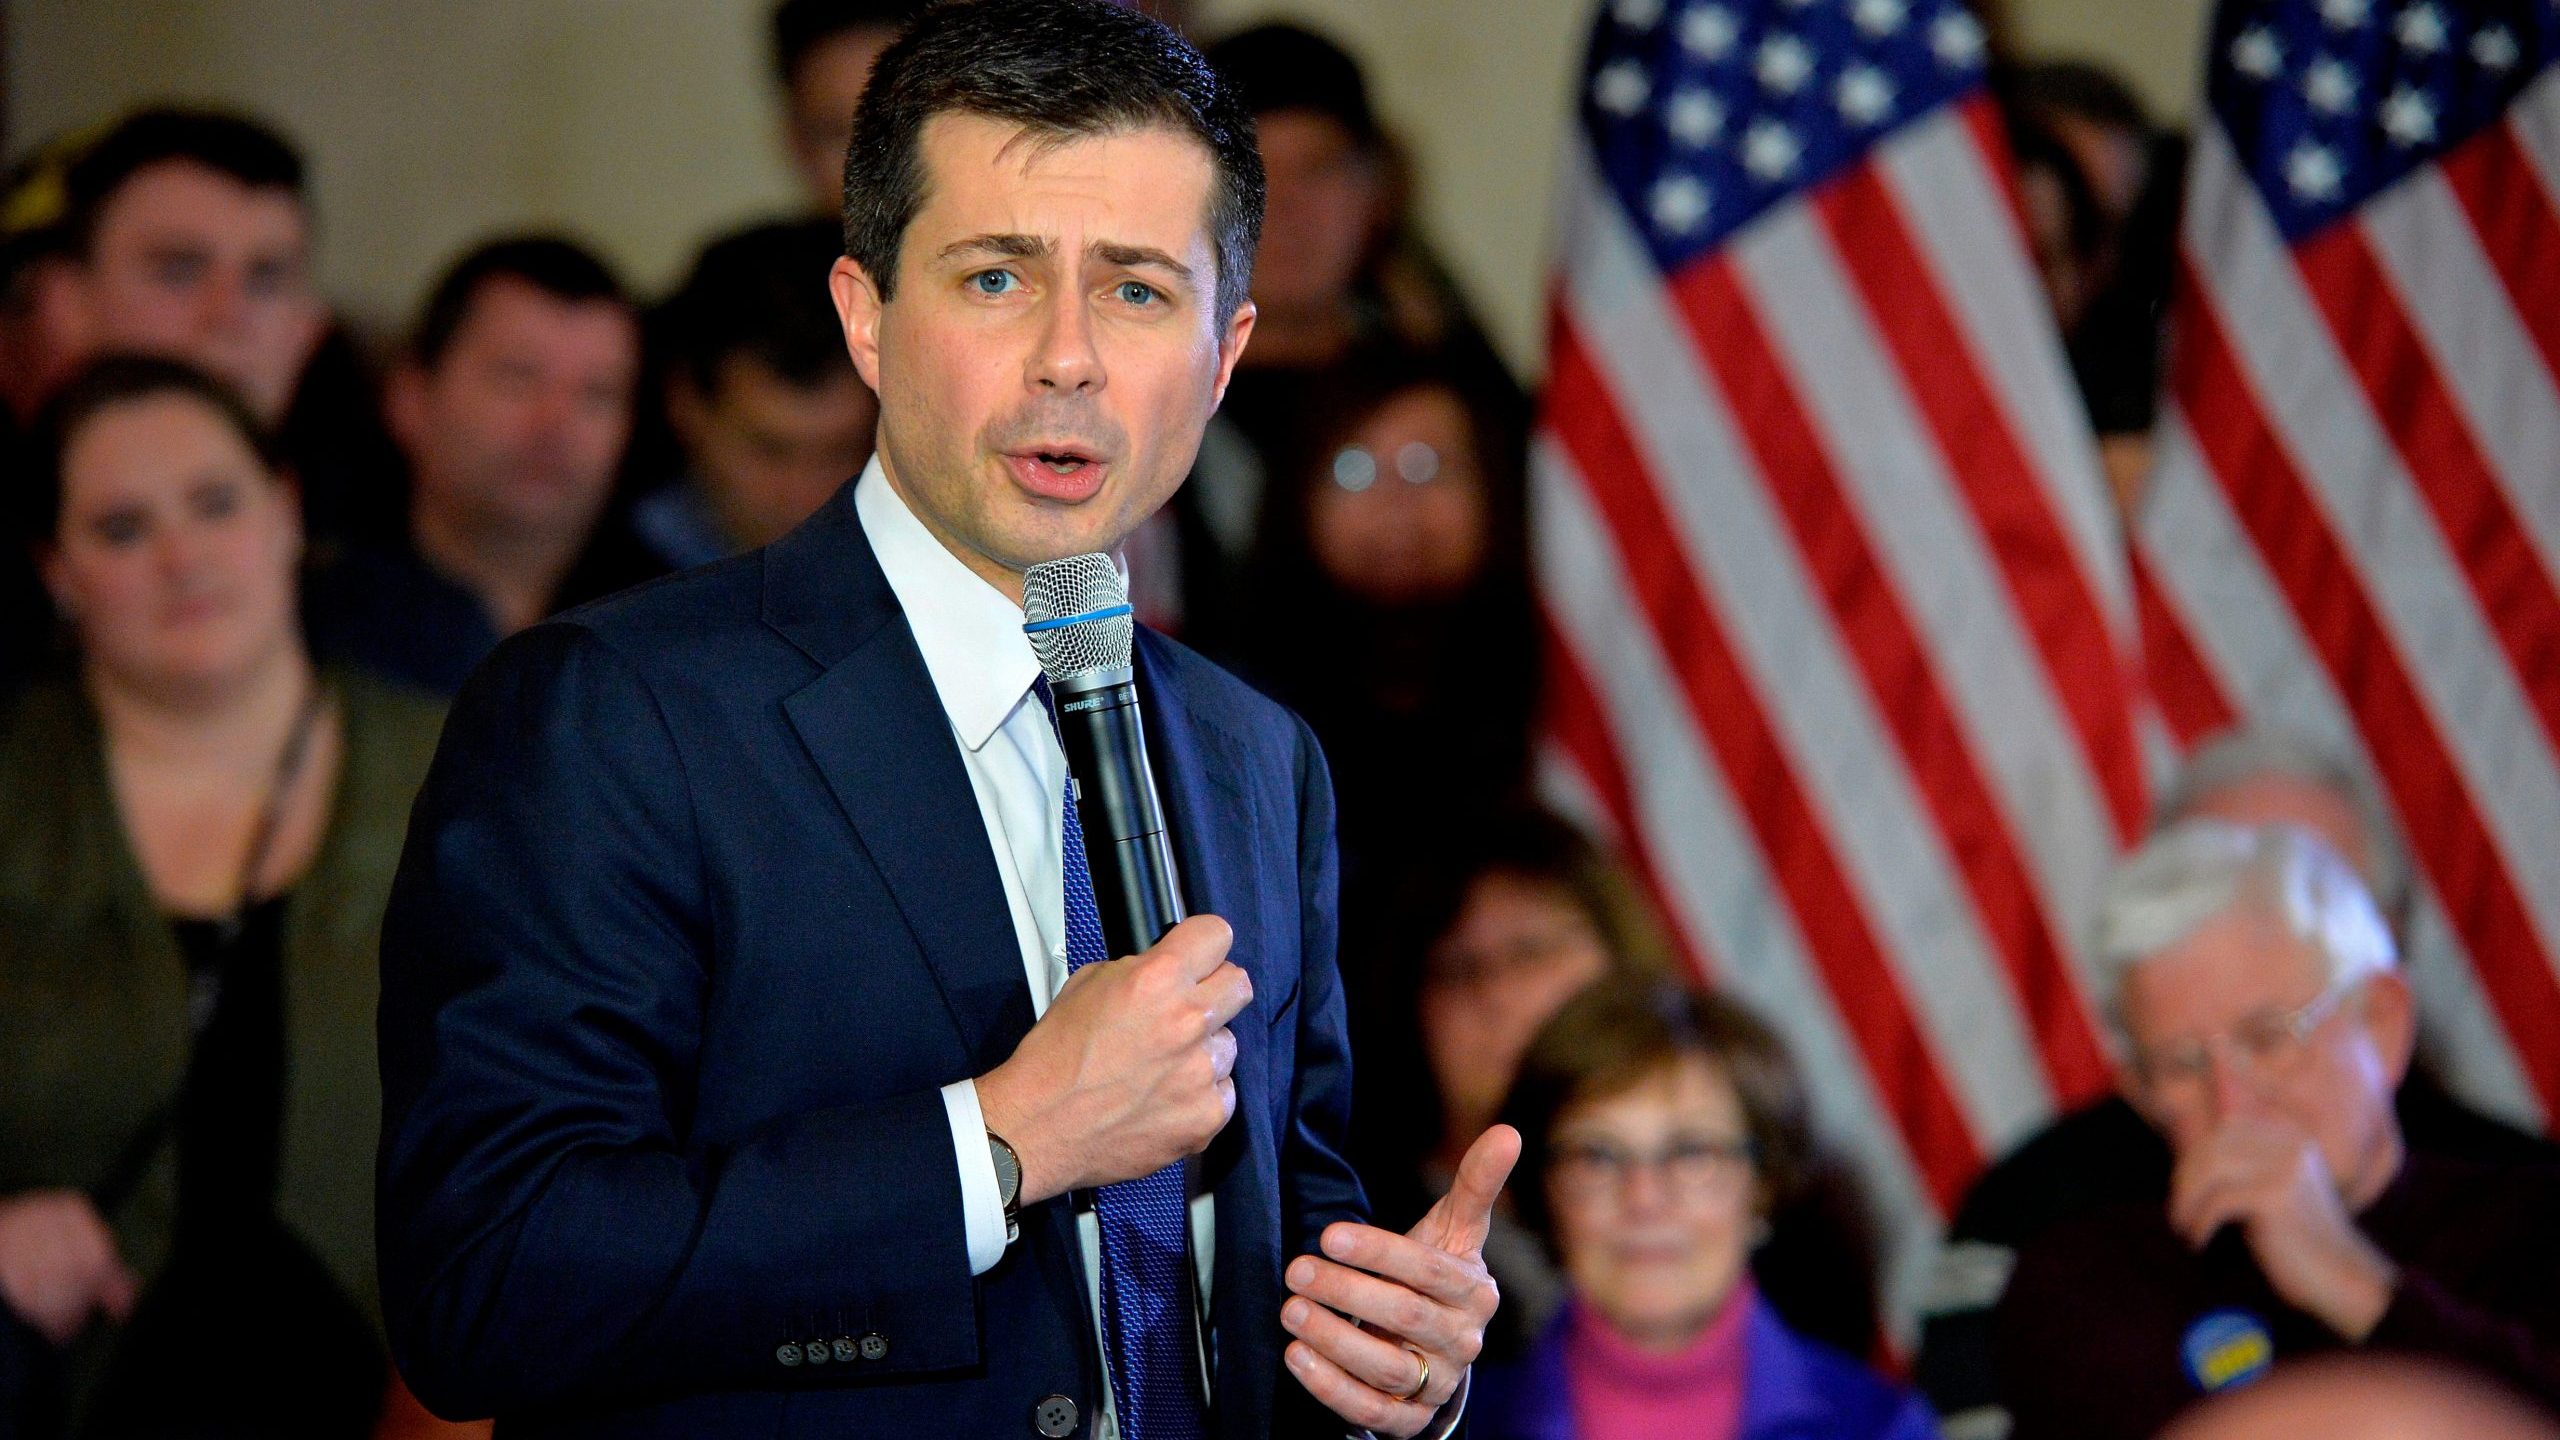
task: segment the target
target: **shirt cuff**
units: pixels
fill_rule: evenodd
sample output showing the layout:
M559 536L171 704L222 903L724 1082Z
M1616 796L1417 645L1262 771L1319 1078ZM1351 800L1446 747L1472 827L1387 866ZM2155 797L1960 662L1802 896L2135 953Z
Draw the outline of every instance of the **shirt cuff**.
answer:
M962 1198L965 1240L972 1276L985 1274L1001 1260L1008 1244L1003 1207L980 1103L973 1078L944 1086L940 1091L952 1133Z

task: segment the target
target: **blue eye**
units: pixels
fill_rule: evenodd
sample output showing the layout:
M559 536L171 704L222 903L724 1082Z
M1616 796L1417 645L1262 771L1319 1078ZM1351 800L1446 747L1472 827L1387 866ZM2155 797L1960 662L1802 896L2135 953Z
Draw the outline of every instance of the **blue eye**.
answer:
M983 294L993 296L1008 293L1020 283L1010 271L997 269L978 272L969 277L968 283Z
M1115 287L1115 292L1121 300L1134 306L1143 306L1151 304L1158 298L1158 293L1150 285L1132 280L1124 280Z

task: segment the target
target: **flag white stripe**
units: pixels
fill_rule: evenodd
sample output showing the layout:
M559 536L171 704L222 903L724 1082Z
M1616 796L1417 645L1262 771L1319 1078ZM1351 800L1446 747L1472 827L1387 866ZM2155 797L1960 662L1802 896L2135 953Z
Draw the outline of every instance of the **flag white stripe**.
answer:
M2209 258L2197 267L2242 368L2256 378L2269 424L2293 457L2297 471L2362 576L2377 615L2506 864L2548 964L2560 953L2560 867L2531 863L2560 833L2560 769L2434 518L2424 510L2401 463L2304 290L2301 277L2218 127L2206 126L2198 138L2189 243Z
M2373 772L2370 750L2248 534L2241 528L2177 409L2165 410L2156 431L2160 454L2146 497L2141 536L2146 561L2225 692L2254 725L2286 729ZM2528 1125L2539 1124L2540 1108L2508 1036L2477 979L2466 949L2421 881L2416 886L2404 967L2418 998L2423 1033L2438 1076L2473 1102Z
M1755 835L1694 724L1653 629L1630 607L1631 590L1604 522L1592 509L1584 482L1552 439L1541 436L1533 449L1536 557L1550 612L1607 714L1614 747L1633 777L1636 821L1676 924L1699 938L1718 960L1720 984L1780 1030L1809 1082L1819 1130L1855 1157L1891 1230L1885 1296L1903 1334L1914 1320L1936 1234L1935 1207L1868 1066L1817 974L1778 880L1766 870Z
M2560 195L2560 68L2554 68L2528 86L2510 106L2504 122L2536 170L2538 183L2545 194Z
M2554 466L2560 466L2560 388L2509 301L2472 225L2442 173L2429 168L2367 207L2360 222L2453 399L2548 575L2560 577L2560 484L2554 484Z
M2020 236L2007 223L1985 224L1984 216L2006 217L2011 209L2006 192L1956 110L1950 107L1881 146L1875 160L1964 329L1976 341L1973 351L2027 453L2030 465L2119 641L2120 652L2131 656L2135 620L2122 541L2085 413L2064 379L2070 372L2059 334Z
M1933 824L1830 620L1703 364L1662 301L1661 282L1588 164L1569 164L1587 205L1564 300L1652 472L1694 575L1753 681L1831 845L1859 898L1897 982L1977 1137L2011 1136L2051 1111L2040 1056L1999 973L1998 961ZM1754 223L1768 228L1783 212L1774 210Z
M2048 929L2061 945L2085 998L2097 977L2085 945L2093 904L2112 860L2111 818L1984 541L1899 371L1892 365L1825 229L1800 207L1778 217L1737 247L1738 267L1843 480L1965 733L1967 753L1990 783L2009 839L2034 882ZM2013 1136L1988 1137L1995 1149Z

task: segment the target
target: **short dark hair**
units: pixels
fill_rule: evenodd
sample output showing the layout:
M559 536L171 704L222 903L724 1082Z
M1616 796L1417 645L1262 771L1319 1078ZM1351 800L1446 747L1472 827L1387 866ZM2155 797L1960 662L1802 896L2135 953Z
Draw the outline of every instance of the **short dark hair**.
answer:
M1352 55L1328 37L1297 24L1274 22L1253 26L1214 43L1205 49L1206 58L1256 118L1285 110L1306 110L1332 118L1362 149L1377 150L1384 140L1362 71Z
M813 49L839 35L859 29L901 30L924 6L927 0L781 0L771 15L771 52L775 78L786 87L795 82L802 62Z
M1104 0L958 0L929 8L879 59L857 115L845 166L844 248L889 299L903 233L924 201L921 132L933 116L958 112L1018 124L1039 138L1060 140L1161 125L1200 140L1212 156L1215 175L1207 218L1216 246L1218 314L1230 317L1246 296L1263 216L1264 175L1249 112L1196 49L1163 23Z
M27 540L41 545L55 542L60 522L66 453L88 423L109 409L170 393L199 402L228 424L272 475L282 475L283 459L271 432L232 388L203 370L177 359L111 352L94 359L77 371L45 404L29 434L25 483L18 505L21 530Z
M411 337L409 356L420 367L431 370L438 366L486 285L501 279L517 280L565 303L605 302L632 311L630 294L603 261L577 242L556 235L534 234L498 238L477 246L455 261L432 287Z
M1731 1085L1742 1107L1765 1214L1795 1198L1809 1173L1813 1151L1806 1089L1783 1045L1765 1023L1737 1002L1673 982L1612 978L1596 981L1560 1008L1530 1042L1501 1115L1525 1140L1518 1175L1509 1192L1523 1222L1553 1245L1553 1219L1545 1189L1555 1123L1569 1109L1618 1095L1670 1071L1686 1058L1702 1059Z
M826 288L828 271L841 250L835 222L819 218L762 224L718 240L704 249L680 290L662 305L652 321L653 336L670 367L707 395L719 387L722 365L735 355L750 358L787 383L804 389L852 372L852 362Z
M91 251L101 213L117 192L138 173L161 162L184 161L216 172L251 190L282 190L298 203L306 202L304 162L297 150L274 130L244 116L212 109L155 107L131 114L89 146L65 171L63 223L75 252L84 256Z

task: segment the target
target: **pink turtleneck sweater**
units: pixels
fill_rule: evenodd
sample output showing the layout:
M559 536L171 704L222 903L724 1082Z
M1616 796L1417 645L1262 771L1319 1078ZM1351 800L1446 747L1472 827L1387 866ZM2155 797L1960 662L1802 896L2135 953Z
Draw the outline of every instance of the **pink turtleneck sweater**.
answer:
M1660 1354L1645 1351L1611 1327L1587 1303L1574 1305L1565 1338L1565 1360L1576 1432L1580 1440L1732 1440L1738 1435L1744 1377L1747 1321L1757 1296L1747 1274L1700 1336L1679 1352Z

